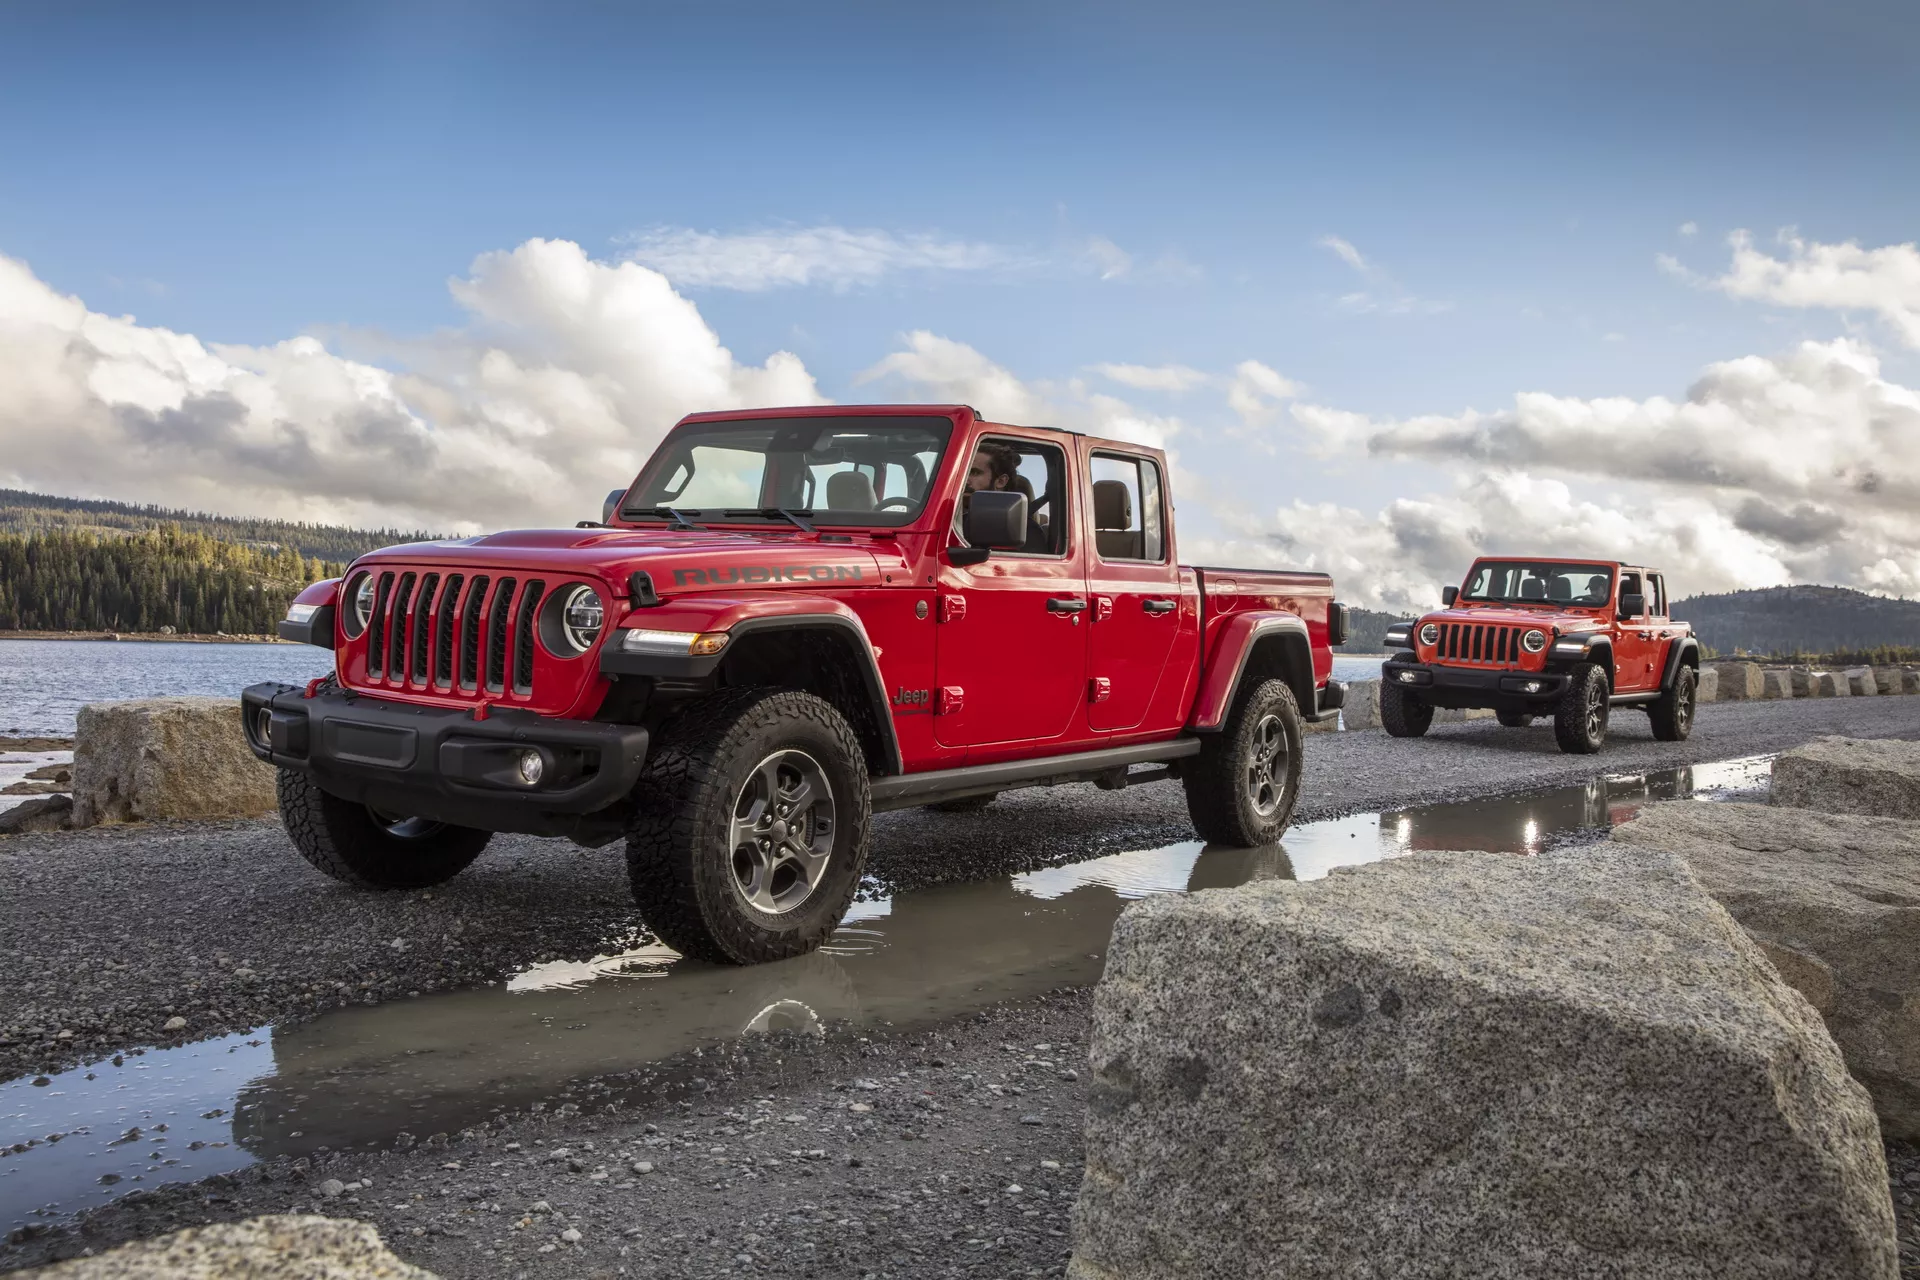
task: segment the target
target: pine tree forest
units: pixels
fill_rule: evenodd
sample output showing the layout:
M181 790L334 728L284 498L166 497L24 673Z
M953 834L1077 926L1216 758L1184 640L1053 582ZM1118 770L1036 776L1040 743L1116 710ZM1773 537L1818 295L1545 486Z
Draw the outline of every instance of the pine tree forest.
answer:
M28 535L0 533L0 630L159 632L167 628L182 633L271 634L292 598L310 582L340 574L344 565L305 556L292 547L250 546L169 525L128 534L53 530Z

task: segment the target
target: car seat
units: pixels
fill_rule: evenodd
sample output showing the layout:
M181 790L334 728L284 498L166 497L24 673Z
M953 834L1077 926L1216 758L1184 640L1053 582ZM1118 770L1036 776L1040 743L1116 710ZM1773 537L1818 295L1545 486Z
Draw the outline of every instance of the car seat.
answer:
M1543 600L1547 598L1547 584L1539 578L1530 578L1523 580L1521 586L1521 599L1526 600Z
M857 470L848 470L829 474L826 487L826 505L829 510L871 512L877 508L877 501L871 479L864 473Z
M1125 482L1116 480L1094 481L1092 488L1097 550L1103 559L1140 559L1144 557L1143 532L1132 529L1131 493Z

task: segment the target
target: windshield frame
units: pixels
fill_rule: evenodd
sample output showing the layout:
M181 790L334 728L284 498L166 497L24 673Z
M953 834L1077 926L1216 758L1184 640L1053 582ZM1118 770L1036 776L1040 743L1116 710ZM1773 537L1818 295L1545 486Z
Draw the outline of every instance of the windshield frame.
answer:
M1613 602L1620 570L1618 565L1606 562L1564 561L1501 557L1475 561L1463 579L1456 601L1457 605L1500 605L1526 608L1577 609L1605 609ZM1514 597L1493 595L1477 596L1470 594L1469 585L1485 568L1532 570L1538 577L1547 578L1557 573L1586 573L1606 576L1607 585L1602 599L1596 601Z
M646 526L657 520L675 526L669 507L703 526L742 525L797 532L806 526L897 529L919 522L938 491L957 429L952 417L936 413L753 415L681 423L662 441L622 499L614 518L621 523ZM699 445L726 447L728 442L746 442L739 452L758 452L767 457L799 457L806 470L845 463L854 470L869 469L883 481L889 467L898 466L911 487L917 479L922 493L906 507L854 511L804 503L800 497L755 507L743 501L697 507L681 496L698 469L672 494L648 501L641 496L673 479ZM912 441L903 438L894 449L881 444L868 456L857 460L844 454L811 462L805 458L828 436L857 437L883 435L889 430L917 432L933 438L932 458L923 462L927 448L910 448ZM760 498L767 495L767 468L760 475ZM811 486L815 477L800 474L799 482ZM907 495L881 493L878 502ZM782 441L799 448L774 448Z

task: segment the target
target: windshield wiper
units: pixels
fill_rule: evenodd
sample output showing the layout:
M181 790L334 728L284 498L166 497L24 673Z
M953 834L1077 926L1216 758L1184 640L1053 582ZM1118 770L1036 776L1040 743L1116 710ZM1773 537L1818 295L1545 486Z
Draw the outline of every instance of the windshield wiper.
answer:
M729 517L753 515L768 519L783 518L789 521L803 532L813 533L813 526L809 518L816 514L810 509L792 510L782 507L771 507L752 509L728 509L723 513Z
M670 506L659 505L642 515L669 520L668 530L703 530L704 526L694 523L688 516L701 516L703 512L697 509L685 512Z

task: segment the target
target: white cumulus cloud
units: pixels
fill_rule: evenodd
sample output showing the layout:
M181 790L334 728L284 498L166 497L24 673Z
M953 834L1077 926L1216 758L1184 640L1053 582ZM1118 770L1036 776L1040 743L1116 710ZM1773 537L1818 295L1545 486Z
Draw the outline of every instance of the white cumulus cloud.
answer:
M23 262L0 257L0 482L56 493L124 498L234 513L448 528L486 528L571 520L596 513L605 491L629 481L666 426L695 408L819 402L822 396L799 359L782 351L756 366L736 360L689 302L646 266L597 262L569 241L531 240L513 250L483 255L450 287L472 322L429 342L390 344L383 365L344 357L310 335L261 346L221 344L99 312L43 283Z
M1177 393L1187 391L1208 382L1208 375L1198 370L1179 364L1155 366L1119 363L1104 363L1093 366L1094 372L1109 380L1134 389Z
M1821 243L1783 232L1779 257L1760 249L1747 231L1736 231L1729 239L1733 257L1725 273L1704 280L1690 274L1669 256L1660 258L1661 267L1737 298L1796 308L1816 308L1870 312L1879 315L1908 347L1920 348L1920 245L1911 242L1868 249L1854 242Z
M883 230L846 228L830 225L722 234L685 228L654 228L634 236L629 254L634 261L653 268L680 286L759 291L788 286L823 285L838 289L874 284L891 275L913 272L978 272L1029 264L1028 257L1003 247L930 234L900 234ZM1105 241L1104 269L1125 272L1124 253Z

